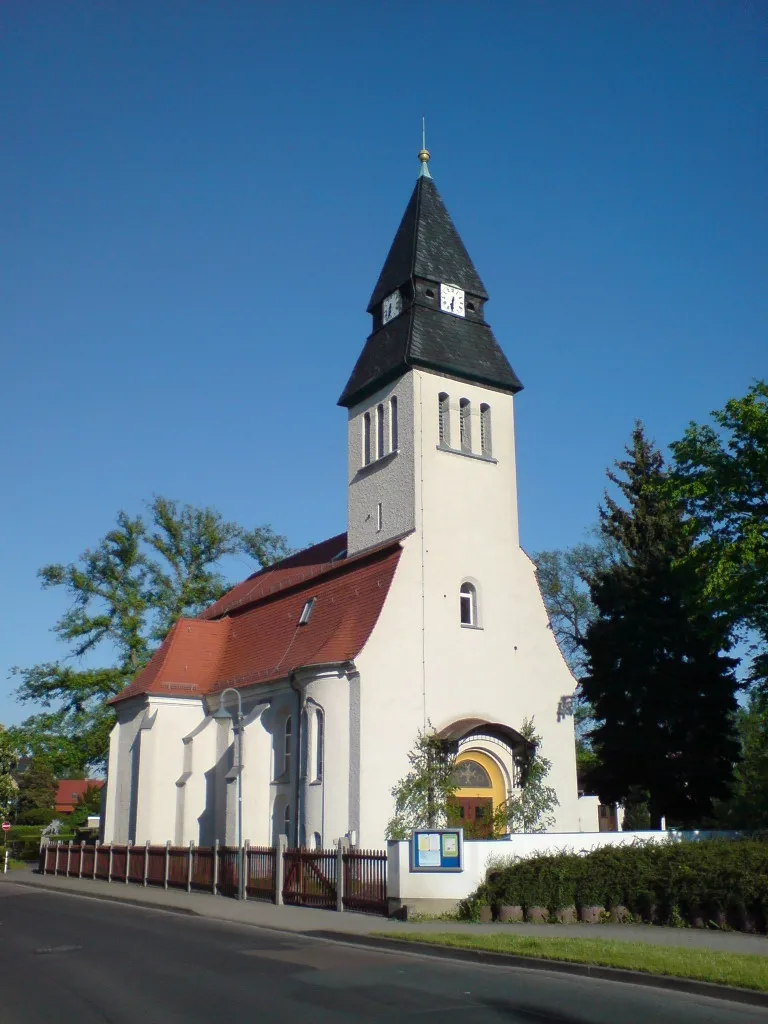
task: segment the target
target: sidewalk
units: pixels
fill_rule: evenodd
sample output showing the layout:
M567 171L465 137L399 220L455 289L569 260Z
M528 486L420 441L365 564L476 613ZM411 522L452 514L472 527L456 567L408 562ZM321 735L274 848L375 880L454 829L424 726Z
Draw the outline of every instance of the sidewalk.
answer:
M451 921L395 921L371 915L275 905L252 900L242 903L233 899L204 893L112 882L39 875L31 871L18 869L6 875L0 874L0 896L5 886L41 889L108 899L170 912L187 913L210 919L312 935L319 932L363 936L373 934L434 931L441 932L509 933L559 937L599 938L667 946L695 947L768 956L768 937L743 933L638 925L578 925L468 924Z

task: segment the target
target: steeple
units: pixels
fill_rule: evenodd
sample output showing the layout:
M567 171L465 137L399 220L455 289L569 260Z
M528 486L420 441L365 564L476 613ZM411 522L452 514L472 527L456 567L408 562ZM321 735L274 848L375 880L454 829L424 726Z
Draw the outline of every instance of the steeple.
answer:
M373 328L338 404L350 407L416 366L462 380L473 381L514 395L523 387L484 319L484 303L489 297L440 196L428 167L430 156L423 139L420 155L421 171L371 297L367 310L373 316ZM446 291L457 295L456 313L452 312L442 294Z

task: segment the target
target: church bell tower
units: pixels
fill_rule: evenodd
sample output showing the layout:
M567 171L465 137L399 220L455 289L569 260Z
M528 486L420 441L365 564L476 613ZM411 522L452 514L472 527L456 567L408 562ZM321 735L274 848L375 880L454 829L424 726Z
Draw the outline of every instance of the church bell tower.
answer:
M442 506L449 522L465 502L490 503L506 518L505 541L517 540L517 510L515 480L512 397L523 388L484 317L488 294L445 207L429 169L430 153L422 147L420 173L368 304L373 328L338 402L349 412L348 554L420 529ZM466 492L452 500L450 492L458 487Z

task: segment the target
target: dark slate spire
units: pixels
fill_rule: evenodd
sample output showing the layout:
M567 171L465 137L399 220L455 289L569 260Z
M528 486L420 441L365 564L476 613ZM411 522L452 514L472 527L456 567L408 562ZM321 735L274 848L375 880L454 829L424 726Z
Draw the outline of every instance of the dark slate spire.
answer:
M445 207L428 169L429 152L421 149L422 169L370 300L367 311L373 315L373 330L338 403L348 408L416 366L516 394L523 387L482 316L488 294ZM465 317L439 311L439 289L441 283L457 286L465 291ZM382 324L382 301L397 290L401 294L402 312L388 323Z

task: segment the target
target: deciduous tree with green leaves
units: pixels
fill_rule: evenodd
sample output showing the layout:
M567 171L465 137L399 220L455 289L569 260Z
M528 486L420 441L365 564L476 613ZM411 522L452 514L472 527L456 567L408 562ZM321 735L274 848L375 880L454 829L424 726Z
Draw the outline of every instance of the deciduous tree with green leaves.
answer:
M759 379L742 398L729 400L723 409L712 412L714 425L691 423L681 440L671 445L674 459L673 479L695 531L696 540L693 553L707 597L731 625L735 638L753 641L752 678L768 691L768 382Z
M16 802L17 796L17 785L15 776L18 760L15 748L11 738L4 727L0 724L0 816L4 819L9 815Z
M387 825L386 834L389 839L408 839L413 830L424 828L442 828L447 826L449 803L457 788L452 777L457 754L440 739L430 722L426 729L419 730L414 746L408 754L409 771L391 791L395 801L395 814Z
M626 457L608 477L621 493L620 502L607 493L600 511L600 530L621 548L620 560L598 572L590 592L599 617L590 624L583 642L588 668L581 680L582 692L593 708L597 724L590 734L600 761L592 776L603 802L620 802L632 794L647 793L651 827L658 828L663 815L672 823L695 824L711 814L714 799L728 796L740 750L733 726L739 685L733 671L737 661L721 653L730 647L728 620L709 602L692 562L693 530L666 472L661 454L647 439L641 424L636 425Z
M21 702L40 706L43 710L9 731L18 750L46 760L54 773L63 777L104 765L113 716L106 703L141 671L174 622L182 615L194 616L222 595L229 587L219 566L226 555L243 554L265 567L288 553L286 541L267 526L247 530L223 518L215 509L191 507L157 495L148 503L144 515L132 516L120 511L116 524L94 548L86 551L76 563L46 565L38 572L44 587L63 589L71 604L54 628L60 640L69 647L69 660L13 669L20 682L16 695ZM99 654L105 659L97 668L83 665L80 659Z
M555 825L554 810L559 804L555 789L545 784L551 769L551 761L541 754L541 737L536 734L534 719L524 719L519 732L526 742L527 756L522 767L520 792L509 799L495 814L494 831L517 833L543 833Z

